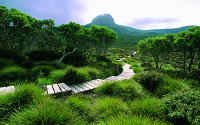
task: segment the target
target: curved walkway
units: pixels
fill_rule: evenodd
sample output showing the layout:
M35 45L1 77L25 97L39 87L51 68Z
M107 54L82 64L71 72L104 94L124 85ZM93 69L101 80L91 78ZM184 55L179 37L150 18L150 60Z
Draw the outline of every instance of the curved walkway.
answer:
M80 84L69 86L68 87L65 83L61 83L50 85L45 85L43 86L46 90L44 94L45 95L53 94L58 95L66 93L71 93L71 92L75 93L84 92L90 90L91 90L98 87L104 83L108 81L118 81L126 79L129 79L135 74L132 69L130 69L131 66L129 64L125 63L126 64L122 67L123 69L123 70L121 74L117 76L113 76L109 77L104 80L100 79L92 80L88 82ZM7 87L1 87L0 89L0 93L14 92L15 90L14 86L9 86ZM121 61L126 58L124 58L119 61ZM135 54L134 52L133 56Z
M84 92L90 90L91 90L98 87L104 83L108 81L118 81L126 79L129 79L135 74L131 68L130 70L130 66L129 64L125 64L122 68L123 68L123 72L119 75L117 76L113 76L109 77L104 80L100 79L92 80L88 82L80 84L69 86L68 87L65 83L61 83L50 85L48 85L46 86L47 90L45 94L59 94L69 92L67 93L71 92L76 93Z

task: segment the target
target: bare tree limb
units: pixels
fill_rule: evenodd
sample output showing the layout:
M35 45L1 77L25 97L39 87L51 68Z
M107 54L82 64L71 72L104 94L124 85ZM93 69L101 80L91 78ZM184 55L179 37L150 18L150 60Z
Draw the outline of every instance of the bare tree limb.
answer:
M67 56L67 55L75 52L76 48L73 48L75 49L71 52L67 52L69 53L65 54L65 50L64 49L63 55L58 62L57 66L58 65L61 63L65 56Z

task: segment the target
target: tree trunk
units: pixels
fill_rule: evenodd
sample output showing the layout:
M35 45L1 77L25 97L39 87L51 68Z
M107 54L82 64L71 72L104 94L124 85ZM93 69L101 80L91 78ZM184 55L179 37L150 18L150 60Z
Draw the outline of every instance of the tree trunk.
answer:
M185 68L186 59L186 52L185 51L183 52L184 56L184 62L183 67L185 73L186 67Z
M190 59L189 68L189 72L191 72L191 67L193 63L194 58L194 54L192 49L190 49Z
M159 68L158 61L160 60L157 59L155 60L156 64L156 68L158 69Z

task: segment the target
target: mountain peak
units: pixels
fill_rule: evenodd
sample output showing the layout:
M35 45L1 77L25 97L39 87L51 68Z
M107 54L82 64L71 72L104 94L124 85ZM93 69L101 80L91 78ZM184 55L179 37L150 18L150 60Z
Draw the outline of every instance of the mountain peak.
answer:
M92 20L91 24L101 25L106 24L115 24L114 19L110 14L102 14L97 16Z

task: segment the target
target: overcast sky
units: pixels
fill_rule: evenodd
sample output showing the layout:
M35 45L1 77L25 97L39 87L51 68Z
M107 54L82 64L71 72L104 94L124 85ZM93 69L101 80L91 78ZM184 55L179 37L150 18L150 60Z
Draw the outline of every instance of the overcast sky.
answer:
M56 26L69 23L70 21L78 23L82 25L87 24L91 22L93 18L101 14L111 14L117 24L124 25L139 29L157 29L170 28L174 28L191 25L200 25L200 0L0 0L0 5L6 6L8 9L15 8L35 18L40 20L45 19L54 19Z

